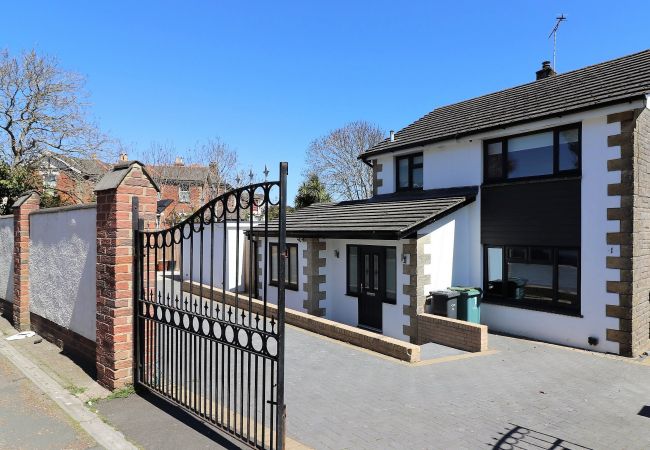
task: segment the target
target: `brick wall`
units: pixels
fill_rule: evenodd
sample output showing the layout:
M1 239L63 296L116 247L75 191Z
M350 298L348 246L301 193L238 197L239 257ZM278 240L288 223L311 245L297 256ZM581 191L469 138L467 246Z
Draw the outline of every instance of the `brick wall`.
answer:
M631 329L631 353L636 356L650 347L650 110L646 108L638 115L634 136L635 159L634 178L635 176L634 191L633 240L633 283Z
M36 192L31 192L26 194L17 200L14 206L14 280L13 309L12 322L14 327L20 331L25 331L30 329L30 321L29 302L30 298L29 289L29 227L30 223L29 216L30 213L39 209L40 197Z
M76 333L57 324L34 313L30 313L31 325L31 329L38 333L42 337L58 346L65 354L90 373L94 375L96 372L96 343Z
M132 205L134 196L139 198L140 212L146 219L146 228L151 228L155 222L157 189L139 163L135 161L125 165L118 165L97 184L97 262L96 273L97 303L97 334L96 338L97 350L97 377L99 383L110 389L118 388L132 382L133 348L133 272L133 228Z
M418 323L418 337L417 344L420 345L432 342L470 352L479 352L488 350L488 331L487 326L467 322L450 318L424 313L417 315Z
M285 323L325 336L363 348L367 349L401 360L409 362L420 362L420 346L348 325L288 308L285 308ZM223 292L220 288L216 288L195 282L183 281L183 290L205 298L223 298ZM257 314L263 314L264 308L264 302L252 298L252 311ZM248 304L248 297L238 294L238 304L240 309L246 309ZM267 315L277 317L277 305L267 302ZM235 305L235 294L226 290L225 301L227 305Z
M607 245L619 245L621 255L607 257L606 264L608 268L620 270L619 280L607 280L607 291L618 294L619 300L618 305L606 305L606 316L617 318L619 323L618 329L607 329L607 339L619 343L619 354L635 357L650 346L650 170L650 112L646 108L608 115L608 123L620 123L620 133L608 137L608 147L620 147L620 158L608 161L608 171L621 171L621 182L608 185L608 196L620 196L620 207L607 209L607 219L619 221L619 231L607 233Z
M95 198L94 191L94 182L90 180L82 180L73 178L62 170L58 175L56 181L56 187L63 204L78 204L94 202Z
M326 242L315 238L305 239L306 248L303 252L303 257L308 262L303 268L303 273L306 277L306 281L303 285L303 290L307 292L307 298L303 304L306 311L310 314L321 317L325 316L326 310L320 303L326 299L326 292L321 289L321 284L326 282L326 275L320 275L320 268L326 266L326 259L320 256L320 251L326 251Z
M424 273L424 266L431 263L431 255L424 251L424 245L428 243L429 236L425 236L420 238L405 241L402 247L402 253L408 256L409 260L408 264L403 264L403 274L409 275L409 283L403 286L403 293L409 296L409 304L403 307L403 314L408 317L408 325L404 325L403 330L404 334L408 336L411 343L418 343L418 315L424 311L424 307L426 300L425 286L430 283L430 275Z

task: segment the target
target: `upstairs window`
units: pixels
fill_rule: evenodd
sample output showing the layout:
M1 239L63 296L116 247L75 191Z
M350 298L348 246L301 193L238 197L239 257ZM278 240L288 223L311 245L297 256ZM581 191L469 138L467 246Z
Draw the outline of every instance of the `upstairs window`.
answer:
M561 175L576 174L580 173L581 143L581 131L579 125L572 125L542 132L487 141L484 146L484 177L487 182L501 182L510 180L557 176Z
M189 203L190 201L190 189L188 184L180 184L179 189L179 202L184 203Z
M403 156L396 158L397 176L397 191L422 189L423 185L423 157L422 153Z

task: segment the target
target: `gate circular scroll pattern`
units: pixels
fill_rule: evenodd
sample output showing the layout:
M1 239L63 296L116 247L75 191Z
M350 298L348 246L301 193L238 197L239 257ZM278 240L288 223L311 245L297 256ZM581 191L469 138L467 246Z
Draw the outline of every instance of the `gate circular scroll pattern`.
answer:
M202 231L206 225L223 220L227 214L233 214L241 210L247 210L254 206L261 209L279 205L279 184L275 182L263 182L239 188L220 195L204 205L191 215L181 222L165 230L152 231L144 233L145 237L142 243L144 249L162 249L179 243L184 239L189 239L192 234Z
M195 334L199 334L218 342L247 351L264 355L273 358L277 358L277 337L274 328L265 331L244 325L188 313L163 305L150 304L144 306L146 318L161 323Z

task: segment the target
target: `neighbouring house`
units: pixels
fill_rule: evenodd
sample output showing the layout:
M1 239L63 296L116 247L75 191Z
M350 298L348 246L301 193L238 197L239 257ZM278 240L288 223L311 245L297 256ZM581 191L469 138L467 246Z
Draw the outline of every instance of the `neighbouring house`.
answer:
M217 186L211 175L210 167L191 164L185 165L183 159L178 157L173 164L148 166L147 168L157 181L161 188L158 205L159 219L161 226L176 222L191 214L208 200L225 191L227 186Z
M158 221L161 228L182 220L191 214L210 200L233 188L230 184L215 177L216 170L210 165L206 166L194 164L185 165L182 158L177 157L174 164L147 166L148 170L157 181L161 189L158 204ZM264 212L254 206L253 215L258 217Z
M102 161L95 157L88 157L84 158L47 152L39 161L37 170L42 178L45 191L59 196L64 204L79 204L94 202L94 187L101 177L111 169L111 164Z
M625 355L639 355L650 343L650 113L650 50L558 75L546 61L533 82L436 109L362 154L360 159L374 168L374 196L369 200L311 205L287 216L287 307L418 343L418 318L431 291L459 285L482 287L484 295L480 320L492 330L572 346ZM257 242L259 293L277 299L277 239Z

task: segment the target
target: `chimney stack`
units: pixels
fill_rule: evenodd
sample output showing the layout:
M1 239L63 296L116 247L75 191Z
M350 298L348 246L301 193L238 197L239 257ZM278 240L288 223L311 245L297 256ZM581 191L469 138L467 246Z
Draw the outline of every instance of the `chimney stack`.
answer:
M177 166L183 166L184 164L183 158L179 156L177 156L174 164Z
M552 67L550 61L543 61L542 66L542 68L536 72L536 80L538 80L550 77L556 75L556 73Z
M395 140L395 132L392 130L390 130L390 142L394 142Z

